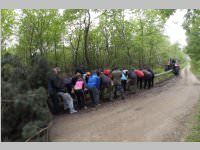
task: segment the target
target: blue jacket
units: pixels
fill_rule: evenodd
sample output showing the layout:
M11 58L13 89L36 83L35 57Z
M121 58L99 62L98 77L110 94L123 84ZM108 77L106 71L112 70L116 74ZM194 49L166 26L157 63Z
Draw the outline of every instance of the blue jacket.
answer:
M127 79L126 75L122 72L121 80L127 80Z
M98 77L96 73L94 73L89 77L87 85L87 88L94 88L94 87L99 89L100 87L100 77Z

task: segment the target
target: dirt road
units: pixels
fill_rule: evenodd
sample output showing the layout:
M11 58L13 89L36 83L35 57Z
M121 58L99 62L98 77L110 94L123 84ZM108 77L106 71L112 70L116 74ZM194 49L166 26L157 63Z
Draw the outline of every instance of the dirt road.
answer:
M153 88L137 94L129 96L126 100L118 100L114 102L105 103L96 110L84 110L76 114L70 115L62 115L55 118L54 123L50 131L50 137L51 141L125 141L180 141L181 129L184 124L187 117L192 111L200 96L200 83L191 72L189 65L186 68L182 70L181 75L163 83L157 85Z

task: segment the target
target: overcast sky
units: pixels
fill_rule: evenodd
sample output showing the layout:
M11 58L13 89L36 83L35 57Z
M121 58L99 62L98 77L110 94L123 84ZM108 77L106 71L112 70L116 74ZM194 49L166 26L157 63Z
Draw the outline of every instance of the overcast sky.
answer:
M186 14L187 10L185 9L183 10L177 10L175 14L171 16L170 17L167 21L165 27L165 31L164 33L169 36L169 38L171 43L175 43L178 42L180 44L181 48L182 48L187 45L185 31L182 26L181 26L184 20L184 15Z

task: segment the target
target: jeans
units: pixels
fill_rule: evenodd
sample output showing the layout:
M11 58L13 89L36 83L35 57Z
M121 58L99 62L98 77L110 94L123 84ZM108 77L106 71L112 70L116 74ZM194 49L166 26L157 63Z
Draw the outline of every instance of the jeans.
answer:
M99 94L100 94L98 89L94 87L92 88L90 88L88 89L92 100L93 104L96 105L100 103L99 98Z
M69 93L59 92L58 91L58 95L61 95L63 99L64 103L64 109L70 108L69 109L71 110L69 111L74 110L74 107L73 100Z

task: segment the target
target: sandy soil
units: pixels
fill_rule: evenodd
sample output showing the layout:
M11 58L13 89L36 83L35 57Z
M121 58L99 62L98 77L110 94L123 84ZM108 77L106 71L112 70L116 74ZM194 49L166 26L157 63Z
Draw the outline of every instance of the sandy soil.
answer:
M72 115L64 114L56 117L53 122L53 125L50 130L50 141L106 141L110 142L115 141L181 141L182 129L187 119L186 119L191 113L200 95L200 83L190 71L190 65L183 69L180 76L167 81L157 85L153 88L149 90L141 91L134 95L130 95L124 100L117 100L113 102L103 103L103 105L96 109L90 109L82 111Z

